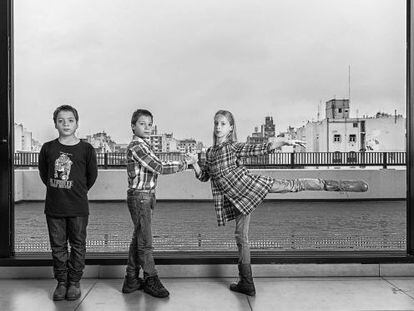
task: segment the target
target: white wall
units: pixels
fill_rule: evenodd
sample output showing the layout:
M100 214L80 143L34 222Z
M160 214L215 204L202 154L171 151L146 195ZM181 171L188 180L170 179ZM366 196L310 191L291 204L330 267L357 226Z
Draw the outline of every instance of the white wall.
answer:
M23 180L24 171L22 170L15 170L14 179L15 184L14 191L15 201L20 201L24 199L23 192L24 183Z
M379 169L290 169L288 170L252 170L252 173L268 175L278 179L305 178L344 179L362 179L369 183L369 191L365 193L311 192L310 191L284 194L269 194L266 199L301 199L305 200L316 199L406 199L406 170ZM203 183L198 181L191 170L171 175L160 175L157 190L157 198L168 200L207 200L212 199L210 182ZM89 193L89 200L124 200L126 196L127 184L126 171L121 169L112 170L99 170L99 175L96 183ZM45 196L45 187L39 177L37 170L16 170L15 174L16 178L15 190L16 194L16 200L43 200Z
M405 133L406 123L406 119L401 117L393 118L395 117L384 117L382 118L378 118L366 119L366 145L372 148L372 151L406 151L406 140Z

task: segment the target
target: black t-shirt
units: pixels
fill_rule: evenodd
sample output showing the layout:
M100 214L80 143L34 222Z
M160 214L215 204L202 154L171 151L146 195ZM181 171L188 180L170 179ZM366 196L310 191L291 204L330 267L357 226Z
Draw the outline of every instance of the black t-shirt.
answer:
M45 207L45 214L50 216L63 217L84 216L89 215L89 210L87 193L94 183L97 177L97 164L95 151L91 144L81 141L77 144L72 146L64 145L56 139L43 144L39 156L39 173L41 178L47 189Z

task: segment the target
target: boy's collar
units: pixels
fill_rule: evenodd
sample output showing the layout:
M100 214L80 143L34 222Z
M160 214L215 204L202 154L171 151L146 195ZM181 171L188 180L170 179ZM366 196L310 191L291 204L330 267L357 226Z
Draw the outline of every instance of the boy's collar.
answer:
M147 139L140 137L136 135L133 135L133 140L136 141L142 142L146 143L150 145L150 140L148 137Z

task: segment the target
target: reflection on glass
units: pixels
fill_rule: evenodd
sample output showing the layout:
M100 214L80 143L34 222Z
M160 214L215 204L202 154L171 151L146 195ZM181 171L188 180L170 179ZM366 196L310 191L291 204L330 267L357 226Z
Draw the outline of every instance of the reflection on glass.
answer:
M147 108L154 114L155 127L150 138L155 150L163 159L178 159L187 151L199 152L202 162L206 148L212 144L212 119L216 110L225 109L235 113L239 140L261 144L275 135L306 140L306 147L288 147L268 157L242 160L249 168L319 170L314 175L326 170L346 172L354 179L372 170L367 176L377 176L380 168L391 182L387 185L372 177L369 196L380 200L351 202L340 196L343 202L267 201L253 213L250 236L252 249L295 250L312 249L329 250L405 249L405 243L405 88L405 0L262 1L258 3L241 0L197 2L185 0L162 3L158 1L135 1L115 5L107 0L85 3L78 0L64 3L48 0L34 1L15 1L15 127L16 201L24 202L16 205L16 252L46 251L48 239L42 204L34 201L44 200L44 189L36 186L37 154L43 143L57 137L51 114L60 104L70 104L77 108L80 115L78 136L95 146L101 171L97 182L109 183L110 193L98 187L91 206L88 245L89 251L126 251L132 227L125 201L126 178L121 182L109 170L125 170L124 151L131 137L130 116L136 108ZM154 217L154 243L157 250L234 250L233 223L223 229L216 227L212 202L183 202L159 202ZM403 195L391 196L390 187ZM177 200L173 194L166 200Z

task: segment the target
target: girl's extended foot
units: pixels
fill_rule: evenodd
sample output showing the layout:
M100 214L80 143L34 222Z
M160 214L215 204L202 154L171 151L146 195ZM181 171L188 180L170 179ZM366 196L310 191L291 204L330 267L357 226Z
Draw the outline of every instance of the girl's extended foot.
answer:
M325 187L324 187L326 191L334 191L353 192L366 192L368 189L368 184L365 182L361 180L325 180Z

